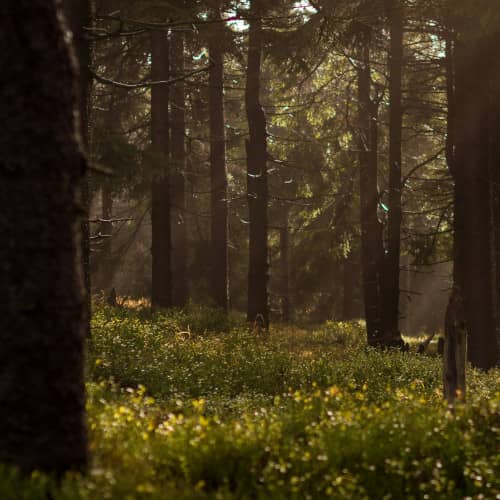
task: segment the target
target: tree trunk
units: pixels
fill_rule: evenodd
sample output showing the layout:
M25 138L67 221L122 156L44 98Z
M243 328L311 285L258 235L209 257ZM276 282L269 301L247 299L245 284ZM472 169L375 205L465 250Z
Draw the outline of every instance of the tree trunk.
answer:
M485 62L484 55L489 49L478 41L468 41L466 33L456 42L456 102L461 104L456 107L457 123L457 137L455 167L456 171L455 180L459 230L456 235L456 244L463 284L462 292L464 297L468 338L468 359L475 366L482 369L488 369L496 365L497 359L497 347L494 314L493 290L492 241L489 172L488 88L488 66Z
M152 206L151 211L152 233L152 294L151 299L153 308L168 308L172 306L171 246L170 192L169 173L170 128L169 117L169 87L165 85L156 85L151 88L151 126L152 148L155 155L155 161L152 184ZM167 33L159 31L151 34L152 49L152 80L157 81L165 81L170 78L169 61L169 47Z
M445 325L445 337L443 355L443 372L444 392L445 398L449 403L453 403L455 398L459 397L465 400L466 388L466 361L467 341L464 305L461 290L454 286L446 312Z
M390 117L389 176L387 253L385 259L383 286L383 341L385 345L394 346L403 345L399 329L399 290L402 210L401 192L402 186L402 126L403 118L402 95L403 34L403 14L400 0L388 0L388 11L390 27L389 80L390 102Z
M210 33L209 46L209 54L211 66L209 74L210 153L211 201L211 235L212 257L211 295L214 303L220 308L227 312L229 299L228 266L228 187L226 165L226 151L224 113L224 56L223 39L220 35L220 26L216 25L214 31ZM221 19L217 8L214 14L214 19Z
M497 133L500 129L500 104L498 101L497 93L500 88L500 65L496 58L492 58L492 84L489 90L490 130L490 169L492 197L494 254L493 253L494 272L494 300L496 323L497 345L497 357L500 351L500 138ZM500 43L500 33L497 33L493 39L494 43Z
M446 44L446 69L447 115L446 154L447 166L454 180L454 236L453 259L453 279L455 288L462 290L464 287L463 275L464 265L461 258L459 241L460 243L462 236L464 215L463 212L463 187L461 183L461 177L457 171L456 164L456 129L457 125L455 79L455 34L450 30L447 35Z
M283 209L283 223L280 229L280 238L279 242L280 246L280 261L281 287L281 305L282 321L287 324L290 320L290 296L289 273L289 208L285 205Z
M188 302L187 251L186 201L185 188L185 164L186 160L185 143L186 134L185 113L185 85L182 81L172 85L171 96L171 154L172 164L171 183L172 239L172 271L173 285L172 294L173 307L184 307ZM181 77L184 73L184 33L174 31L171 36L171 67L172 77Z
M0 231L3 243L0 247L0 462L12 463L27 471L36 469L61 474L70 469L83 469L87 462L87 451L84 410L83 355L86 308L82 263L82 192L87 164L81 154L74 111L77 100L73 67L76 58L70 57L54 1L3 1L0 6L0 46L6 48L0 55L0 116L3 126L0 142Z
M349 255L344 259L343 266L343 292L342 315L342 321L351 321L360 318L363 313L360 309L361 301L359 295L360 273L360 259L359 248L356 247L350 251Z
M247 191L249 210L249 260L248 283L248 303L247 316L249 321L260 321L266 329L269 323L268 298L267 286L268 282L268 216L267 212L268 194L267 167L267 142L266 119L260 100L261 59L263 42L262 19L262 0L252 0L249 33L248 59L246 77L245 103L250 136L246 143L247 161Z
M114 266L112 261L113 231L113 224L111 220L113 216L113 200L111 187L109 182L105 182L101 190L102 210L102 218L104 222L100 226L100 231L103 236L105 236L100 250L103 254L100 256L101 268L101 274L100 278L101 282L101 289L103 292L107 292L111 289L114 272Z
M369 27L363 26L361 34L360 65L358 72L359 130L358 139L360 174L360 202L361 248L363 292L368 341L369 345L380 345L382 336L381 315L381 278L383 253L382 230L377 214L379 199L378 184L377 157L378 147L376 106L372 102L370 94L371 86L370 51L371 33Z
M90 138L90 115L91 105L90 98L92 86L91 61L92 57L90 43L83 28L91 26L92 14L91 0L63 0L63 8L67 23L73 35L73 44L78 62L78 90L77 95L80 133L84 150L88 155ZM90 209L90 189L89 184L90 180L88 174L82 188L82 204L86 215L82 219L82 257L87 306L87 336L90 337L91 295L90 243L90 229L88 220Z

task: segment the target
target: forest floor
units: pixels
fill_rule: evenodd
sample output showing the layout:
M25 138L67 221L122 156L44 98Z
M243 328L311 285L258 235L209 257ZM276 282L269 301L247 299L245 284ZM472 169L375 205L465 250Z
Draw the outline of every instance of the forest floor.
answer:
M366 348L362 323L327 323L316 328L272 327L269 338L255 336L237 319L227 319L217 312L193 308L189 313L150 314L147 309L97 307L92 322L93 338L87 362L88 423L92 462L89 476L68 478L58 487L39 474L24 482L11 471L0 471L0 499L46 499L48 489L52 499L100 499L275 498L279 499L336 498L500 498L500 371L484 374L469 368L467 402L451 410L443 403L440 358L435 355L377 351Z

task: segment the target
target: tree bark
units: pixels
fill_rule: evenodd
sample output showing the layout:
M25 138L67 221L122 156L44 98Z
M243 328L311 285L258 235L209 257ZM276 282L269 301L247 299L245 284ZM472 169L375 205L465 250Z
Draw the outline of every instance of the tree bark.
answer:
M78 109L80 133L82 138L82 143L85 153L88 154L90 138L90 120L92 79L91 68L92 53L90 43L84 28L91 26L92 18L92 6L90 0L63 0L63 7L68 26L73 34L73 45L78 61ZM88 174L82 188L82 202L86 215L82 219L82 257L87 306L87 337L91 336L90 328L91 306L91 280L90 257L90 227L88 222L90 209L90 179Z
M93 283L92 283L94 290L106 294L111 287L116 267L112 261L112 251L113 241L111 237L98 241L99 245L93 254L91 263ZM109 109L105 116L103 123L104 128L108 136L105 141L105 146L101 153L101 162L105 165L113 165L114 159L116 153L112 145L121 125L121 115L119 106L117 103L116 89L112 89L108 103ZM101 218L105 221L110 222L100 222L98 229L98 233L105 236L112 236L113 230L113 224L111 221L113 214L113 205L112 178L101 178Z
M500 65L494 56L491 61L492 67L492 83L489 90L490 130L490 171L492 198L493 224L493 235L494 245L493 249L494 277L494 300L496 324L497 346L497 358L500 352L500 138L497 131L500 130L500 105L497 94L500 87ZM493 43L500 44L500 32L494 35L493 39Z
M360 176L360 202L361 248L363 292L367 330L368 344L374 346L379 345L382 340L381 310L382 292L381 288L383 249L382 228L377 213L379 200L378 183L378 160L377 108L371 99L370 52L371 32L369 26L362 26L360 34L360 66L358 70L358 78L359 126L358 141Z
M173 85L171 91L171 156L172 162L171 185L172 237L172 274L173 284L172 294L173 307L184 307L188 300L187 246L186 206L185 183L186 154L185 149L186 128L185 117L185 83L181 81ZM184 33L174 31L171 35L171 53L170 57L172 77L181 77L184 73Z
M211 293L213 301L222 310L227 311L229 302L228 262L228 187L226 165L226 149L224 115L224 51L221 27L217 25L209 37L209 55L211 65L209 75L210 150L211 204L211 232L212 260ZM214 9L213 18L220 19L219 7Z
M466 313L466 326L468 334L468 359L475 366L482 369L488 369L496 365L497 359L497 349L493 294L492 237L489 175L488 78L489 68L484 55L489 49L482 43L467 39L467 29L456 41L456 102L461 104L456 109L457 136L455 166L456 171L455 182L458 219L458 228L456 240Z
M283 222L280 231L280 238L279 242L280 246L280 261L281 287L281 306L282 320L285 324L290 322L290 289L289 276L290 272L289 255L289 210L286 205L283 209Z
M170 198L169 165L170 140L169 105L169 87L165 85L156 85L151 88L151 126L152 148L155 155L155 161L152 184L152 206L151 211L152 233L152 294L151 299L153 308L168 308L172 306L171 244L171 221ZM170 78L169 59L169 45L166 32L152 32L151 38L152 46L152 80L157 81L166 81ZM157 161L162 165L157 165Z
M269 323L268 298L268 220L267 141L266 118L260 102L261 72L261 63L263 42L262 19L263 4L262 0L251 0L251 18L249 22L249 36L248 59L246 77L245 102L249 131L249 138L246 143L247 163L247 193L249 209L249 260L248 283L248 304L247 315L249 322L260 321L266 329Z
M343 266L343 290L342 313L342 321L351 321L361 317L363 313L360 309L361 301L359 296L360 274L360 257L359 248L356 247L350 251L349 255L344 259Z
M458 287L454 287L450 299L446 312L445 325L445 337L443 355L443 372L444 392L445 398L451 405L457 397L465 400L466 390L466 355L467 347L465 314L462 293Z
M74 112L77 99L73 65L77 59L70 55L55 2L44 0L9 0L0 4L0 45L5 48L0 54L0 118L4 127L0 136L0 231L3 243L0 247L0 461L14 464L27 471L36 469L61 474L70 469L84 469L87 463L87 448L84 415L83 351L85 335L85 295L82 264L82 217L84 213L81 197L87 166L80 150L78 130Z
M402 187L402 130L403 118L402 95L403 36L403 14L401 0L388 0L388 13L390 25L389 82L390 101L389 160L389 179L387 251L385 259L383 286L383 341L385 345L394 346L403 345L399 328L399 288L401 241L402 207L401 193Z
M105 182L101 188L102 214L102 218L105 222L100 225L100 231L103 236L105 236L100 250L103 254L100 256L101 270L101 274L100 279L101 283L100 290L107 293L111 289L114 272L114 266L112 261L113 233L113 224L111 221L113 217L113 199L111 187L109 182Z
M446 41L446 81L447 103L447 124L446 147L446 158L448 168L454 180L454 236L453 259L453 279L455 287L461 290L464 289L463 273L464 265L461 258L459 241L462 239L461 233L463 226L463 221L464 217L462 204L463 200L461 178L456 167L456 134L457 120L456 109L455 70L455 36L453 30L448 30Z

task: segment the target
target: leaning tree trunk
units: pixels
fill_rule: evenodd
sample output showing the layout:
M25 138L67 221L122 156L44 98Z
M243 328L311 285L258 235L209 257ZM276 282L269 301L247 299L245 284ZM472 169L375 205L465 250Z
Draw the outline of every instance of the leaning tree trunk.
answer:
M228 187L226 165L226 150L224 116L224 56L223 39L221 35L221 27L217 24L215 28L210 34L209 45L209 55L211 65L209 75L209 103L210 125L210 167L211 189L211 229L212 263L211 290L212 298L215 304L224 311L228 310L229 293L228 272ZM214 19L220 19L220 13L215 8Z
M86 308L82 263L82 193L87 165L81 153L74 112L77 100L73 67L76 58L70 57L55 2L46 0L7 0L0 4L0 46L6 48L0 52L0 117L4 126L0 137L0 232L3 242L0 246L0 462L12 463L27 471L37 469L60 474L70 469L82 469L88 463L84 415L83 354Z
M401 345L402 341L399 329L399 299L400 291L399 287L401 240L402 206L401 196L402 184L402 126L403 118L402 95L403 34L403 16L401 0L389 0L388 4L390 28L389 79L390 105L389 144L389 180L387 254L385 258L383 285L383 344L391 346Z
M181 81L173 85L171 91L171 156L172 162L171 185L172 249L172 274L173 284L172 297L173 305L177 307L184 307L188 300L187 248L186 206L185 179L186 156L185 147L186 130L185 115L185 83ZM181 77L184 73L184 32L173 32L171 36L171 71L173 77Z
M154 85L151 90L151 129L152 147L155 157L152 185L152 204L151 211L152 233L152 291L151 300L153 308L168 308L172 306L171 246L170 192L169 173L169 155L170 143L169 134L170 130L169 117L169 89L167 85ZM167 33L159 31L151 34L152 49L152 80L157 81L167 81L170 75L169 64L169 47Z
M79 64L78 93L78 108L80 132L84 149L87 155L89 151L90 135L90 121L92 77L91 70L91 61L92 57L90 43L84 28L91 26L92 14L91 0L63 0L63 7L68 25L73 35L73 43ZM82 202L86 217L82 217L82 258L84 273L85 288L87 296L87 336L90 336L91 294L90 244L90 229L89 224L90 198L89 175L82 187Z
M465 305L466 326L468 335L468 359L476 367L487 370L497 363L497 347L495 323L494 317L491 212L489 176L488 83L489 68L483 56L489 49L473 35L469 41L466 30L457 40L455 53L456 65L456 101L461 106L456 106L457 136L455 165L456 173L455 177L457 193L456 200L460 202L460 230L456 235L457 251L463 271L463 293Z
M380 345L382 337L381 312L381 283L383 250L382 231L381 225L377 215L377 209L379 201L378 182L378 166L377 155L378 147L376 105L372 101L370 95L371 86L370 65L370 30L367 26L361 30L360 66L358 72L359 129L358 140L360 175L360 207L362 271L363 293L368 341L369 345Z
M245 104L250 136L246 143L247 161L247 191L249 210L249 260L248 283L248 302L247 317L249 321L257 321L266 328L269 324L268 295L267 285L268 281L268 218L267 142L266 119L260 100L261 59L263 43L262 17L262 0L252 0L251 5L252 16L250 20L248 58L246 77Z

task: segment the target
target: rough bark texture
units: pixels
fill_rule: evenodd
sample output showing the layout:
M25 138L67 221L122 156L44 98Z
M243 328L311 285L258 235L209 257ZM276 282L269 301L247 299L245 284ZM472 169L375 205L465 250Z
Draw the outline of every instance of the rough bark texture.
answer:
M402 170L402 125L403 119L402 96L403 33L403 14L400 0L388 0L388 13L390 25L389 80L390 103L389 158L389 180L387 252L385 262L383 285L383 331L385 345L402 345L399 329L399 290L402 210L401 194Z
M171 87L171 150L172 168L171 179L172 243L172 277L173 281L172 298L173 306L182 307L186 305L188 300L187 250L186 204L185 183L186 152L185 147L186 130L185 115L185 85L182 80ZM184 73L184 33L174 31L171 36L171 69L172 77L181 77Z
M209 44L209 54L211 66L209 74L209 103L210 125L210 166L211 188L211 234L212 256L211 294L214 303L224 311L228 311L229 295L228 268L228 190L226 163L226 149L224 119L224 56L223 39L219 34L221 26L217 26L210 35ZM216 8L212 18L217 19L221 16Z
M468 359L477 368L488 369L497 363L496 333L494 316L493 285L491 209L490 199L489 168L488 91L487 87L489 67L484 56L488 49L479 42L467 42L466 37L460 36L456 44L456 102L461 104L456 108L457 122L457 136L455 166L457 229L456 240L459 264L462 276L468 338Z
M62 4L67 24L73 34L73 44L78 61L78 108L80 133L85 154L88 152L90 139L90 98L92 85L91 64L92 55L90 43L84 28L91 26L92 12L91 0L63 0ZM84 273L85 290L87 295L87 336L90 336L91 294L90 244L90 229L88 219L90 208L90 199L89 174L82 187L82 202L86 215L82 219L82 258Z
M246 77L245 103L250 136L246 143L247 161L247 191L249 210L249 247L248 301L247 318L252 322L258 319L267 327L269 323L268 298L267 286L268 282L268 217L267 142L266 119L260 100L261 61L263 40L262 21L262 6L260 0L252 0L251 5L252 16L250 20L248 57Z
M169 89L167 85L156 85L151 88L151 126L152 148L155 155L155 169L153 173L151 218L152 224L152 294L151 298L153 308L168 308L172 306L171 246L170 190L169 175L169 154L170 144L169 133L170 129L169 120ZM170 78L169 63L169 49L167 36L165 32L153 32L151 36L152 46L152 77L154 81L166 81Z
M370 31L369 27L363 27L360 54L361 65L358 70L359 131L358 140L360 175L360 196L361 250L363 293L368 340L369 345L379 345L382 339L381 310L381 287L383 248L381 223L378 219L377 210L379 200L377 163L377 123L376 108L370 97L371 84L370 67Z
M55 2L46 0L9 0L0 3L0 46L6 49L0 52L0 118L4 128L0 137L0 233L2 237L0 254L0 461L13 463L25 470L40 469L60 474L70 469L83 469L87 462L86 434L84 420L83 347L85 335L84 321L86 308L82 266L82 214L81 191L85 174L85 161L80 151L74 112L77 98L74 83L73 59L69 54Z

